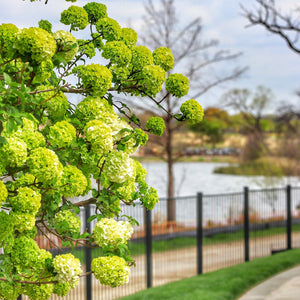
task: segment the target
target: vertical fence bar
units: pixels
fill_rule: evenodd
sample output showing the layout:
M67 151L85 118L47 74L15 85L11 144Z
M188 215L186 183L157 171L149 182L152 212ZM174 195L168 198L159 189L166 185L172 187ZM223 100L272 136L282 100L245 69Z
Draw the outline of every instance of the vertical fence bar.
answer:
M90 274L86 276L86 300L92 300L92 278L91 274ZM91 271L91 248L87 247L84 247L85 251L86 273ZM87 221L91 215L90 210L91 212L91 208L89 204L86 208L85 206L85 217L87 229L88 234L89 233L91 233L91 223L88 223Z
M203 272L203 221L202 223L203 217L203 195L202 193L198 193L197 196L197 274L202 274Z
M249 248L249 191L248 187L244 187L244 248L245 254L244 252L246 262L249 261L249 256L250 258L249 251L250 253Z
M152 234L151 210L147 210L145 209L146 213L145 211L146 219L145 217L146 227L146 241L145 239L146 247L146 269L147 275L146 273L147 283L147 288L153 287L152 286L152 241Z
M286 230L287 234L287 249L292 249L292 223L291 206L291 186L289 185L287 185L286 190L286 198L287 216Z

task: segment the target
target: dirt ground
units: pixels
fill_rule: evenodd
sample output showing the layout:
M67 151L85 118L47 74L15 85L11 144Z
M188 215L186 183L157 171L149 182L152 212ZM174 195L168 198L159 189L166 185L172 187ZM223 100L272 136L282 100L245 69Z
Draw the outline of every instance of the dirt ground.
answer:
M196 246L168 251L153 253L153 286L161 285L170 282L197 275L197 257ZM208 272L240 263L244 262L244 245L242 240L229 243L220 243L203 247L203 273ZM133 293L140 290L146 289L146 259L145 254L135 257L137 267L131 267L130 280L128 284L117 288L104 287L98 281L93 278L93 300L110 300L119 298ZM272 250L278 250L286 248L286 235L275 235L268 237L252 238L250 241L250 260L260 257L271 255ZM54 296L49 299L53 300L65 299L72 300L81 300L85 299L85 278L81 278L80 284L76 289L72 290L68 296L63 298ZM293 247L300 247L300 233L293 233L293 240L294 242ZM22 299L28 299L26 296Z

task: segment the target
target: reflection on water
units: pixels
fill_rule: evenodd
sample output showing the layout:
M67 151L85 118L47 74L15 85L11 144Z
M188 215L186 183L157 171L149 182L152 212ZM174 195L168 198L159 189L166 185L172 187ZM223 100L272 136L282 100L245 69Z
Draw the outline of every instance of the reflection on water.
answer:
M275 177L269 178L262 176L244 176L234 175L214 174L213 171L216 167L228 165L225 163L184 162L185 163L177 163L174 165L175 185L175 196L189 196L194 195L199 192L203 192L205 194L215 194L233 192L241 192L244 186L247 186L251 189L259 189L277 187L283 187L290 183L293 186L300 186L300 180L296 177L285 177L279 178ZM148 173L147 180L148 184L156 188L160 197L167 197L167 164L163 162L144 162L143 165L146 169Z

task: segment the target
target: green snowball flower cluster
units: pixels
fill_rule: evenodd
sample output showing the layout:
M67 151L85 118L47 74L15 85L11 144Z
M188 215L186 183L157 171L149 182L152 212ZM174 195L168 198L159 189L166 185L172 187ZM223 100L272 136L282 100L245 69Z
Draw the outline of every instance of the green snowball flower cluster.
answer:
M51 77L53 70L54 65L53 64L52 60L48 59L48 60L43 61L37 66L35 76L33 82L34 83L42 83L44 82Z
M92 263L91 268L94 273L96 279L100 281L101 284L113 287L116 287L124 284L129 281L129 276L130 270L126 263L126 262L123 258L116 256L106 257L101 257L93 259Z
M28 185L33 185L36 180L36 179L33 175L29 173L25 173L24 175L19 178L15 181L14 181L13 185L13 189L18 189L20 187L24 187Z
M112 106L108 103L106 99L96 97L88 96L77 105L76 110L76 115L80 120L84 122L88 122L97 119L102 121L106 124L105 120L111 117L114 113Z
M78 51L78 46L76 38L69 32L63 30L59 30L54 33L53 36L56 42L57 46L57 52L61 58L62 58L67 62L71 61L74 58Z
M131 48L135 46L137 42L138 38L138 36L136 32L131 28L122 28L120 40L124 42L127 47Z
M12 138L16 138L25 142L28 149L30 150L39 147L45 146L45 139L43 135L40 132L36 131L36 126L33 121L30 120L26 118L22 118L22 122L23 124L18 126L16 131L9 134L4 129L2 132L2 136L6 137L7 138L11 137Z
M132 53L132 58L131 63L134 69L141 70L146 66L154 64L153 63L153 57L151 52L147 47L143 46L135 46L131 49Z
M174 68L174 58L172 53L170 49L165 47L160 47L153 51L154 64L157 65L158 65L167 72L168 71Z
M24 285L22 290L25 296L26 294L30 299L35 300L49 299L49 298L53 292L53 284L47 284L39 285L31 284L28 284Z
M178 73L174 73L169 76L166 81L166 89L173 95L179 98L182 97L188 93L189 89L189 81L187 77L183 75Z
M103 171L105 175L109 181L118 183L122 183L131 178L135 178L135 166L133 161L129 156L127 153L120 151L112 151L107 155L106 160Z
M120 41L110 41L112 42L107 42L103 48L102 56L107 59L109 59L112 64L116 64L120 66L126 66L131 60L131 52L124 42Z
M113 140L111 128L99 120L95 120L88 122L84 130L86 134L86 139L91 142L92 146L92 151L98 155L101 156L106 154L112 150L113 148Z
M62 297L66 296L69 292L71 288L70 284L67 282L63 282L65 283L59 283L54 285L53 293L57 295L58 296Z
M50 185L56 182L62 177L63 167L54 151L46 148L37 148L32 150L27 160L27 164L32 175L36 177L38 181L48 185Z
M64 234L72 235L76 233L80 232L81 226L81 221L79 217L75 215L75 213L69 210L63 210L55 214L54 219L53 219L56 230L59 234L66 235Z
M145 181L146 180L147 172L147 171L142 165L139 161L135 160L136 175L135 181L137 182L141 181Z
M8 236L12 234L13 230L13 226L12 221L10 215L9 215L4 211L0 211L0 245L2 245L2 243Z
M130 71L128 67L121 67L117 65L114 65L110 67L110 71L112 72L113 76L113 80L114 82L119 81L123 81L127 79L130 73Z
M76 130L74 126L68 122L66 121L61 121L54 124L54 125L50 127L48 138L52 145L58 146L60 148L66 147L71 145L72 143L76 138Z
M30 267L35 267L37 260L39 250L40 250L37 244L34 240L23 235L16 238L15 239L11 254L11 259L14 264L18 265L23 268Z
M150 187L146 193L141 199L143 206L149 210L152 210L159 201L159 198L156 190L152 187Z
M69 283L71 288L75 288L78 285L79 281L79 276L81 273L81 265L79 259L76 258L70 253L66 254L58 255L53 259L53 263L54 271L57 275L55 276L56 280L60 283L64 283L68 282Z
M136 128L131 132L129 133L130 139L127 140L127 136L125 136L124 143L122 140L124 147L123 151L128 153L131 154L135 152L138 148L140 146L144 146L148 140L148 135L142 130L138 128Z
M73 197L83 195L87 187L88 183L87 179L80 169L79 170L76 166L68 165L63 168L63 171L60 182L61 187L61 191L65 197Z
M40 91L51 90L47 92L43 92L39 93L39 97L41 98L41 106L45 108L47 112L49 117L63 117L69 107L69 104L66 96L63 92L55 90L53 86L45 86L41 85L43 86L39 86L38 90Z
M122 29L121 28L117 21L108 17L107 17L99 19L96 24L96 28L97 32L101 34L104 39L108 41L116 41L120 39Z
M6 187L4 183L2 182L4 181L0 181L0 207L2 204L6 199L8 195L8 192Z
M90 23L91 24L95 25L97 21L103 18L107 17L107 9L106 5L99 3L93 2L91 2L83 6L83 7L86 11L88 15L88 19Z
M147 93L154 96L162 89L163 84L166 79L166 73L160 66L152 65L148 65L150 66L145 66L142 71L142 76L143 80L141 82L146 90Z
M186 101L181 105L180 110L185 118L191 123L193 124L203 121L204 111L201 105L194 99L191 99Z
M20 289L21 290L19 285L15 283L11 283L3 281L0 281L0 298L6 300L13 300L17 299L20 293Z
M11 211L10 214L12 222L12 223L14 226L14 230L16 230L20 232L29 231L33 229L35 225L35 215L30 214L17 211Z
M104 66L102 66L98 64L89 64L91 65L83 66L79 66L73 69L73 72L78 74L81 78L82 84L85 89L89 92L91 92L96 96L103 97L105 94L111 86L112 79L112 75L108 68Z
M41 20L38 22L39 28L41 28L45 30L50 33L52 33L52 24L47 20Z
M166 128L164 120L160 117L150 117L147 121L145 125L146 128L149 132L154 134L160 136L163 134L165 128Z
M120 140L128 135L128 131L124 131L124 129L128 129L131 132L133 130L126 120L122 119L117 116L115 117L117 118L113 118L110 120L108 120L112 122L107 122L107 123L110 127L112 130L112 132L113 138L115 142Z
M23 213L28 213L34 215L36 215L41 205L41 194L38 192L28 187L19 187L17 196L10 198L10 203L13 210L13 211L17 211Z
M127 244L127 240L132 236L133 230L132 226L129 222L125 221L116 221L111 218L102 218L96 225L93 231L93 235L97 244L101 247L104 247L108 245L112 246L116 248L121 244Z
M79 46L79 52L80 52L85 55L89 58L91 58L95 56L96 54L95 47L93 42L87 42L84 40L78 39L77 42Z
M85 27L89 24L88 15L88 14L85 9L82 8L77 6L72 5L66 10L65 10L61 13L61 17L60 22L66 25L71 25L71 30L75 30L76 31L85 29Z
M122 186L117 189L117 191L121 196L124 200L128 201L132 200L132 193L134 193L136 189L135 183L134 180L129 180L122 184Z
M52 35L45 30L41 28L30 27L32 28L25 28L19 31L17 35L17 39L15 40L14 47L17 51L17 53L21 58L24 62L29 61L33 63L40 64L41 62L52 58L56 51L56 44Z
M27 157L27 145L22 139L15 137L9 137L11 138L6 138L6 139L8 143L3 145L2 150L0 147L0 154L4 159L7 165L11 167L19 167L23 166L26 161Z
M14 44L17 34L19 30L14 24L1 24L0 27L0 42L1 52L2 58L8 60L13 58L15 53Z

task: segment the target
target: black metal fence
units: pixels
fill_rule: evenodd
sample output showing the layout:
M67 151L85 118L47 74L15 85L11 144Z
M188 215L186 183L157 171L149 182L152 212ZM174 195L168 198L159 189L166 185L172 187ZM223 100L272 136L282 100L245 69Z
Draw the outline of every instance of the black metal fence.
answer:
M257 190L250 190L246 187L239 193L212 195L204 195L200 193L191 197L180 197L175 200L176 221L168 221L167 215L168 207L168 199L161 199L153 211L146 211L138 202L135 207L124 207L123 213L137 219L140 225L135 228L133 237L129 243L129 247L136 262L136 267L131 268L130 282L122 287L112 288L103 286L92 276L81 278L79 286L70 292L64 299L71 299L104 300L117 299L148 287L155 286L233 265L293 248L300 247L300 188L288 186L284 188ZM77 248L72 252L83 261L86 271L90 270L90 261L99 254L99 249ZM91 207L80 212L84 225L91 211ZM52 296L50 299L63 299L58 297ZM89 230L93 229L94 224L91 223ZM60 251L67 251L71 249L62 249Z

